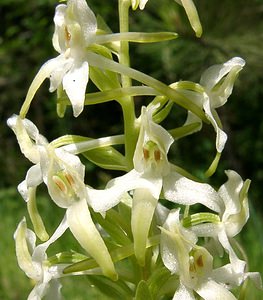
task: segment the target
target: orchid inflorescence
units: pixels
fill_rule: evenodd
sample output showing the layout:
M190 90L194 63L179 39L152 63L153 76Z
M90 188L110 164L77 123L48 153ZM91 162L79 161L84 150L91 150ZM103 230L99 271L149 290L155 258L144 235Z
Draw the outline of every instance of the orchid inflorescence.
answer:
M248 272L246 260L235 238L249 219L248 194L250 180L243 180L238 173L232 170L225 171L228 180L218 189L198 179L182 168L170 163L167 155L174 141L201 130L203 122L211 124L216 134L215 148L216 156L206 174L207 178L215 172L227 139L216 109L224 105L231 94L236 77L245 65L245 61L237 56L224 63L212 66L203 73L199 83L180 81L167 85L129 66L129 42L150 43L176 39L177 34L172 32L145 33L141 32L129 32L128 15L129 9L144 9L147 1L119 0L120 33L112 33L106 23L100 22L84 0L68 0L66 4L59 4L56 8L54 19L55 29L52 40L54 48L59 54L42 65L30 86L19 114L11 116L7 122L16 135L21 151L32 164L27 173L24 181L19 184L18 189L26 203L33 230L28 229L25 216L20 222L14 235L18 265L36 284L27 299L62 299L60 278L66 276L95 276L98 289L108 284L118 290L121 299L201 299L237 299L232 289L238 287L244 293L243 285L249 277L258 288L262 288L259 272ZM67 134L49 142L26 116L36 92L47 77L50 81L50 92L57 91L57 114L63 118L67 106L71 105L75 118L81 114L85 106L116 100L122 108L124 124L124 134L109 137L93 138ZM50 237L45 227L47 220L43 220L37 206L37 187L44 182L50 197L57 206L65 210L64 216L56 230ZM86 165L80 160L79 155L105 169L123 171L124 175L111 179L102 190L94 188L84 181ZM48 247L57 241L68 229L83 249L82 253L67 249L51 256L47 254ZM187 111L187 118L180 127L168 130L159 124L169 115L175 103ZM197 11L191 0L175 0L182 6L197 37L201 36L202 30ZM142 105L140 117L136 117L134 96L149 96L153 98L149 105ZM90 79L98 89L96 93L88 93L87 84ZM123 154L114 145L124 145ZM140 85L132 85L131 79L135 80ZM219 260L223 255L228 258Z

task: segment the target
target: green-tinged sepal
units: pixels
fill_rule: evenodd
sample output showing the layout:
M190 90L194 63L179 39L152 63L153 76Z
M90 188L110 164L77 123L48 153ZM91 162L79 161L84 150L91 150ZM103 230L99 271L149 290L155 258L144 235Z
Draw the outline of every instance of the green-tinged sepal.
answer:
M27 207L30 218L36 234L41 241L47 241L49 237L49 236L46 230L42 219L38 211L37 205L36 202L36 188L29 188L28 191L28 196Z
M156 106L158 102L159 103L159 107L158 108L153 115L153 121L158 124L162 122L169 114L172 108L173 104L173 102L168 100L166 97L162 96L158 96L147 106L148 110L150 106Z
M62 102L58 100L63 97L64 97L68 98L61 85L60 85L57 90L57 106L56 108L57 114L59 118L63 118L65 114L67 106L67 103L66 102ZM69 102L70 104L70 102L68 99Z
M135 300L143 300L147 299L151 300L153 299L151 293L147 284L146 281L142 280L141 280L137 286L135 298Z
M132 211L131 223L133 236L134 240L134 252L139 264L144 267L145 261L145 257L147 241L148 236L153 216L157 203L158 199L155 199L148 190L144 189L139 189L134 192Z
M200 126L200 123L198 122L194 122L196 123L192 123L176 128L172 129L168 131L172 136L172 137L176 140L191 134L194 133L199 130Z
M205 173L205 176L208 177L212 176L215 172L216 170L221 157L221 152L216 152L215 158L214 159L209 167Z

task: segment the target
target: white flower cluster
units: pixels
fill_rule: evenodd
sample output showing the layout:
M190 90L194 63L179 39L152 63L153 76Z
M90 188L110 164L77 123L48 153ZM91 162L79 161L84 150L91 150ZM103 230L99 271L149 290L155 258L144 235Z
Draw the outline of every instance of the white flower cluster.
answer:
M15 234L17 260L20 268L37 283L27 299L42 299L45 295L52 299L61 299L59 278L68 275L85 274L106 276L116 282L124 280L115 263L135 255L138 266L145 267L150 259L152 272L165 269L173 283L172 291L174 300L195 299L197 294L204 300L225 299L236 299L231 289L241 285L247 278L251 278L260 289L261 281L259 273L246 271L246 262L237 255L233 238L242 230L249 217L249 211L247 195L250 181L245 181L233 170L226 171L227 181L217 190L207 183L202 183L180 168L169 162L168 152L175 138L172 134L157 122L169 100L166 92L164 92L165 103L155 100L147 106L142 106L141 115L131 124L135 131L136 141L133 155L132 168L126 167L127 173L109 181L104 189L98 190L86 184L84 180L85 168L78 155L94 149L103 152L108 147L125 140L125 136L111 137L100 140L67 140L67 136L56 141L50 142L40 134L37 128L25 115L36 92L45 78L50 78L50 92L62 86L72 106L74 116L78 116L84 108L86 88L89 78L89 66L97 67L96 59L101 58L102 74L109 72L109 80L116 79L112 74L116 66L116 72L126 75L130 74L136 78L138 71L120 65L112 60L107 51L117 51L112 45L108 47L100 45L136 39L141 37L129 33L116 35L109 33L104 35L98 34L97 19L84 0L69 0L67 4L61 4L57 6L54 19L55 25L53 45L59 55L45 63L37 74L30 87L20 115L14 115L8 119L8 125L15 133L22 153L34 165L28 170L25 180L17 187L27 205L34 231L28 229L25 218L19 224ZM216 130L216 149L219 154L223 151L227 138L226 134L223 130L216 109L225 104L232 91L235 79L245 63L243 59L235 57L225 63L211 67L203 73L199 84L193 84L186 87L180 82L167 87L164 91L176 91L202 112L197 116L189 103L188 116L181 129L191 128L182 135L188 135L202 128L203 116ZM70 261L53 263L47 256L46 251L68 228L85 251L88 258L95 260L95 267L82 268ZM36 189L43 182L46 186L50 197L57 206L65 210L65 215L54 234L50 238L45 229L44 223L36 207ZM184 7L191 24L197 35L201 34L201 27L193 1L177 1ZM113 210L121 221L117 224L112 223L108 229L108 237L116 240L109 248L102 232L108 216ZM214 268L214 258L225 253L228 257L228 263ZM131 1L131 7L143 9L147 1ZM193 205L205 208L205 212L189 213ZM122 86L118 83L111 99L120 97L118 93ZM161 198L166 203L171 202L174 207L170 210L160 203ZM130 213L123 217L120 212L119 206ZM118 243L112 230L114 227L119 235ZM138 279L129 283L135 290ZM156 85L154 80L150 90L155 90ZM36 245L36 236L43 242ZM161 87L155 94L160 95ZM106 56L109 64L105 66Z

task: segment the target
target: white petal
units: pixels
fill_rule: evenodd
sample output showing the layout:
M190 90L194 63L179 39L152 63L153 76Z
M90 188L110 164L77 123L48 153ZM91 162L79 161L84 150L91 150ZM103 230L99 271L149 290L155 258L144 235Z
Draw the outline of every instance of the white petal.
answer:
M84 36L86 43L89 43L90 37L91 39L92 34L95 34L97 30L97 22L96 17L92 11L87 4L88 3L84 0L69 0L68 3L68 14L70 11L71 17L74 19L71 21L75 22L74 21L78 23L79 24Z
M91 207L97 212L103 213L118 204L121 200L122 195L129 191L142 188L143 189L148 189L153 196L157 199L159 196L161 188L161 181L157 180L152 182L147 179L143 178L140 173L133 170L128 173L120 177L114 179L110 181L104 190L98 190L87 188L88 198L88 202Z
M225 231L223 230L221 230L218 234L218 238L221 244L227 252L228 253L230 262L235 273L243 273L246 265L245 261L240 260L232 247L227 236Z
M56 7L54 19L55 27L55 31L53 35L52 40L53 46L57 52L61 53L66 51L66 40L65 42L66 34L66 29L65 18L67 6L65 4L61 4Z
M236 76L246 63L242 58L238 57L234 57L225 63L212 66L209 68L202 74L200 82L205 88L213 94L213 98L211 102L211 107L215 108L223 105L231 93ZM226 81L222 86L223 88L218 89L214 89L217 84L229 73L233 73L231 75Z
M27 173L26 176L27 187L36 187L42 183L43 181L42 172L40 166L40 164L38 163L30 168Z
M44 283L40 283L36 285L33 289L29 295L27 300L41 300L46 294L48 288L48 284Z
M63 219L51 237L44 243L38 245L34 250L32 257L32 259L36 262L42 263L43 261L46 257L46 252L49 246L61 237L64 233L68 227L67 221L65 215Z
M231 215L239 213L241 209L241 205L240 200L239 198L241 189L243 185L243 181L239 174L234 171L230 170L229 170L224 173L226 173L228 177L228 181L219 188L218 193L223 200L225 205L224 219L226 219Z
M186 205L192 205L198 203L202 204L214 211L218 212L222 211L222 201L215 190L208 184L204 183L199 183L182 176L177 173L178 172L173 171L168 175L164 177L163 182L163 192L166 199L175 203Z
M61 283L57 280L52 279L54 280L50 281L49 286L45 299L48 300L61 300L63 299L60 291L62 287Z
M196 291L203 299L208 300L237 300L231 292L230 292L224 287L212 280L208 280L202 284L197 288L196 287Z
M63 79L63 87L65 90L71 102L73 108L74 116L77 117L82 111L84 106L85 96L86 87L89 79L89 67L88 62L84 61L85 62L75 62L73 67L66 74Z
M55 69L53 69L49 76L50 82L50 86L49 90L50 92L54 92L62 82L65 75L73 66L74 62L73 58L69 57L65 57L63 54L57 57L58 61L58 63Z
M227 136L225 132L221 129L219 124L217 120L218 116L215 117L214 114L216 114L216 111L211 108L213 100L212 96L210 96L210 99L205 93L204 96L204 102L203 107L207 117L209 121L210 121L216 132L216 148L219 153L220 153L223 151L225 144L227 140Z
M181 283L180 284L180 285L176 291L174 295L172 300L194 300L196 299L193 293L192 289L189 289Z

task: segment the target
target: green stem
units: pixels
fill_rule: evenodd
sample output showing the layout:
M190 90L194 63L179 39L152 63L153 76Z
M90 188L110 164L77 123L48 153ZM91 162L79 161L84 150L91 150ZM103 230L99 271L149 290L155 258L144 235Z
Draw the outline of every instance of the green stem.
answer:
M136 118L133 98L131 96L127 96L119 100L122 107L123 112L124 124L125 146L125 156L127 161L127 165L128 169L133 169L133 161L132 161L137 139L137 131L135 125ZM119 0L119 21L120 33L129 32L129 14L130 0ZM120 43L119 64L129 67L130 65L129 49L129 45L128 41L121 41ZM121 76L122 87L127 88L131 87L131 80L128 75L123 73Z

